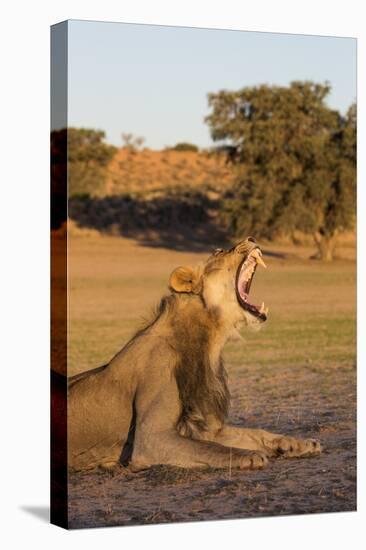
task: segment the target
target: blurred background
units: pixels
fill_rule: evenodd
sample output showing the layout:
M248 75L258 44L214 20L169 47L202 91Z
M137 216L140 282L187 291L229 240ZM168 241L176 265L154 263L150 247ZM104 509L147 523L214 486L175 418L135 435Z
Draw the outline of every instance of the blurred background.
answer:
M66 168L66 158L62 156L63 144L67 139L68 155L69 217L77 227L92 228L104 233L136 238L146 244L189 250L207 248L207 243L218 244L253 233L260 240L298 244L313 243L313 256L329 261L335 257L338 242L351 242L355 223L356 135L356 39L89 22L69 21L68 26L68 130L59 126L56 112L52 137L54 184ZM58 227L64 222L55 216L54 225Z
M176 265L201 261L217 246L226 246L250 234L256 237L266 253L271 270L253 286L272 309L273 321L280 319L289 323L291 344L304 335L303 347L309 352L309 338L298 326L307 314L313 330L311 352L329 354L328 338L348 350L349 358L354 357L356 145L356 43L355 39L74 21L68 21L68 128L59 127L56 111L51 135L53 190L57 193L67 170L70 292L70 368L73 374L107 361L121 346L141 318L165 291L169 273ZM62 237L66 230L66 219L53 215L54 234ZM274 355L282 357L282 343Z

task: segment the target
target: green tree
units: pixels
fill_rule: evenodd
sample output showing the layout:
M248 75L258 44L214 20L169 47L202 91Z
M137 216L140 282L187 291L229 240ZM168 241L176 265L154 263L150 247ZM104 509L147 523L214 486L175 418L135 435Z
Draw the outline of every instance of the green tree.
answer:
M206 118L214 140L220 142L221 149L225 149L237 172L236 182L224 201L223 218L234 235L253 234L261 238L273 239L281 235L292 235L296 229L313 235L318 248L318 257L328 260L332 259L338 233L354 225L356 146L356 113L354 105L345 118L323 103L331 88L328 84L322 85L309 82L293 82L289 87L267 86L245 88L236 92L224 91L209 95L209 103L212 113Z
M99 130L89 129L67 128L68 157L68 183L70 196L87 193L92 195L102 191L105 182L106 172L106 167L115 154L116 148L103 142L105 137L105 133Z
M135 137L133 133L122 133L121 136L124 146L124 147L128 148L131 152L135 152L140 149L143 145L145 141L145 138L140 136L136 136Z
M174 147L170 148L175 151L186 152L186 151L193 152L198 152L199 150L198 146L194 144L186 142L179 142L181 143L177 143Z

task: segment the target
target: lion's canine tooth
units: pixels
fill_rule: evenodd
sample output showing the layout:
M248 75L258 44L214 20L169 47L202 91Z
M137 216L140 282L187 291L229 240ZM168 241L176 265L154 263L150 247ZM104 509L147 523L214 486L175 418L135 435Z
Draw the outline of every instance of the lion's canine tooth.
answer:
M267 267L262 258L261 255L260 251L258 249L254 249L251 254L255 259L257 263L258 264L265 268L267 268Z
M264 312L267 317L269 309L268 307L266 308L265 308Z
M262 302L262 304L259 311L260 311L261 315L263 313L265 313L264 302Z

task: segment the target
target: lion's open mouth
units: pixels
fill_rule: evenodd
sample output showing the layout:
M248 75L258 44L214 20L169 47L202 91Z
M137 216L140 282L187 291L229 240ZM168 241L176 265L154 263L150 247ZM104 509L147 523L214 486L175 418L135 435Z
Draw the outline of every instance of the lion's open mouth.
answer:
M242 308L249 312L254 316L263 321L267 320L268 308L264 308L264 303L260 306L252 304L248 301L249 293L254 274L258 265L266 266L262 258L262 254L259 248L255 247L248 255L239 266L236 277L236 290L238 301Z

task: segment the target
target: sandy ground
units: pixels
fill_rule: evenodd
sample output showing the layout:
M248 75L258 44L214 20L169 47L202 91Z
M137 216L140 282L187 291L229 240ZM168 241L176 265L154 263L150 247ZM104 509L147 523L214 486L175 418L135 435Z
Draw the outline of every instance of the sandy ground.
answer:
M320 438L324 446L323 455L314 458L271 461L265 470L257 472L184 470L159 466L135 475L123 468L113 474L102 472L69 475L69 522L71 528L205 520L356 510L356 378L355 355L355 266L353 260L335 262L327 265L307 260L309 250L276 247L267 250L268 270L259 275L253 286L254 297L257 293L270 308L271 316L262 331L245 335L245 341L230 343L224 353L229 376L232 401L230 421L238 425L263 428L292 435ZM91 235L72 238L70 244L70 328L69 375L104 364L128 339L150 308L166 290L166 284L170 271L178 265L198 263L208 255L142 247L137 243L118 238ZM353 252L347 249L345 256L352 259Z
M146 193L153 191L172 189L187 188L188 182L191 188L208 189L222 189L231 184L234 178L234 173L232 168L226 161L224 156L211 155L203 152L186 152L170 150L155 151L146 148L140 151L132 151L124 147L118 150L108 166L106 182L104 192L108 194L129 192Z
M91 527L110 525L128 525L185 521L193 521L324 512L350 511L356 509L356 474L355 419L351 409L354 408L354 389L349 382L347 403L340 406L343 389L334 396L339 405L329 400L319 400L314 392L304 397L306 405L302 402L297 404L305 408L297 421L297 407L280 414L281 408L273 407L274 414L262 413L261 400L256 399L257 407L247 420L246 425L271 428L299 436L315 436L321 439L325 449L320 457L308 459L276 460L271 462L265 470L257 472L247 472L218 470L209 472L182 470L160 466L138 474L132 474L122 467L118 473L111 475L106 473L74 474L70 477L69 491L70 499L70 528ZM317 407L315 414L307 398ZM268 410L268 402L263 405Z

